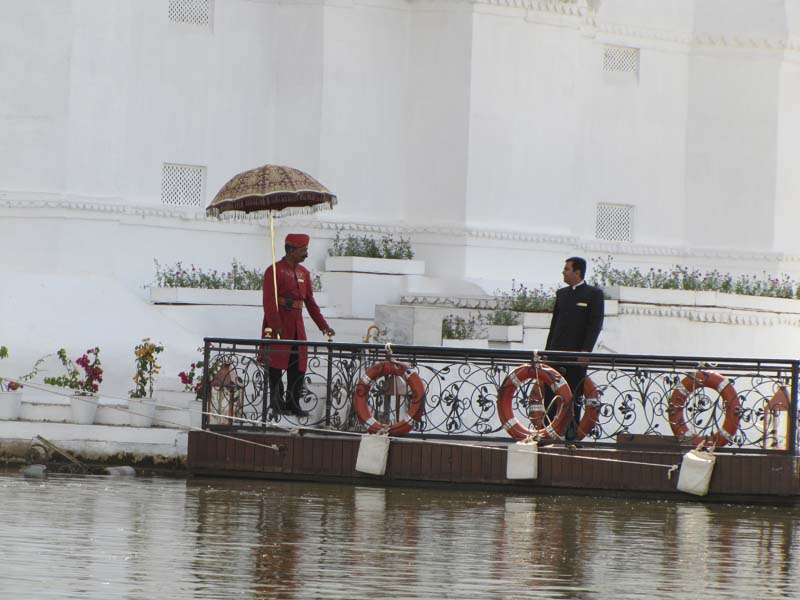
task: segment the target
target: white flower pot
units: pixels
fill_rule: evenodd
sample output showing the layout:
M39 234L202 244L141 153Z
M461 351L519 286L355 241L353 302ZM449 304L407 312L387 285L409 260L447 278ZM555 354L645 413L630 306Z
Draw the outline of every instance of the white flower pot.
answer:
M154 304L178 304L260 306L262 305L262 292L258 290L239 290L192 288L166 288L150 286L150 302Z
M17 391L4 392L0 392L0 420L19 420L23 390L15 390Z
M521 342L523 339L523 325L513 325L509 326L503 325L488 325L488 339L492 341L509 342Z
M425 269L425 262L420 260L392 259L344 256L327 256L325 266L325 270L329 272L350 272L404 275L424 275Z
M128 403L129 417L129 422L132 427L151 427L157 407L156 403L150 400L129 399Z
M94 423L95 416L99 400L99 396L94 394L90 395L76 395L70 396L71 422L79 424L90 424Z
M156 390L154 400L164 408L181 409L181 410L194 408L197 402L195 392L171 390Z
M552 312L524 312L522 317L523 321L522 324L524 328L549 329L552 318Z

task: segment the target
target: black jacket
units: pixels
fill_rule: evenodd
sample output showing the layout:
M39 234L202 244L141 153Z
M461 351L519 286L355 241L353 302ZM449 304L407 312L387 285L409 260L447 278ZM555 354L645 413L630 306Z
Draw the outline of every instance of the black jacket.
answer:
M604 296L603 291L584 282L574 289L570 286L559 289L556 293L556 300L545 350L578 351L591 352L602 328L604 316Z

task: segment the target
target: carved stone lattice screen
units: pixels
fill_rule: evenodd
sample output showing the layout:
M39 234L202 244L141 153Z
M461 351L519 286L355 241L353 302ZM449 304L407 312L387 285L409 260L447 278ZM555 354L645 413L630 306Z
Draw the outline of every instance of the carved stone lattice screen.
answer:
M602 203L597 205L596 222L596 230L595 234L597 240L633 242L633 207L629 205L606 204Z
M604 49L603 71L612 72L633 73L638 76L639 70L639 60L640 50L636 48L620 46L606 45Z
M213 0L169 0L168 14L170 22L183 23L205 27L210 27L212 19Z
M200 207L204 205L206 168L202 166L198 166L164 163L162 169L161 199L163 204L172 205Z

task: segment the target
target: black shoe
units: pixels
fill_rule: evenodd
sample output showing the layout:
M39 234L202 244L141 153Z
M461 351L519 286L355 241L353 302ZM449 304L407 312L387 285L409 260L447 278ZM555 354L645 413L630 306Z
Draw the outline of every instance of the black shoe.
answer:
M566 440L565 445L566 448L572 450L582 448L583 446L579 441L575 440Z
M310 412L303 409L296 405L290 404L287 408L288 412L293 415L299 417L306 417L310 415Z

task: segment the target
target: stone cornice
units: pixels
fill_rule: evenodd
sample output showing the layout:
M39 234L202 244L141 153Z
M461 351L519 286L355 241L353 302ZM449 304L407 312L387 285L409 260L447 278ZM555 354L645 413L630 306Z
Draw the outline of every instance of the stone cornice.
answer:
M279 225L333 232L340 229L346 232L382 235L387 234L422 237L431 236L477 246L486 241L515 244L567 246L569 250L597 254L607 253L618 255L664 257L680 259L692 258L774 262L800 262L800 256L776 252L742 251L722 249L606 242L582 239L574 235L554 234L450 225L405 225L374 223L344 222L316 218L291 217L277 220ZM113 219L156 218L176 222L206 224L210 226L248 226L255 229L263 229L266 225L265 217L233 214L224 218L222 223L217 218L207 217L203 209L163 205L129 204L120 202L54 194L29 198L7 192L0 191L0 211L23 211L25 217L48 211L74 213L69 217L90 216Z
M574 23L574 27L580 27L583 33L590 36L603 36L633 40L639 40L645 44L658 43L674 44L690 48L712 49L716 48L792 52L800 51L800 38L777 35L762 35L745 32L716 32L670 31L646 27L641 25L611 22L603 20L602 14L597 13L592 2L588 0L561 1L553 0L463 0L476 5L484 5L522 9L530 11L526 18L536 20L535 14L568 16L578 18Z
M795 314L711 309L706 310L702 309L671 306L656 306L652 305L619 303L618 315L679 318L697 322L732 325L763 326L800 326L800 315Z

